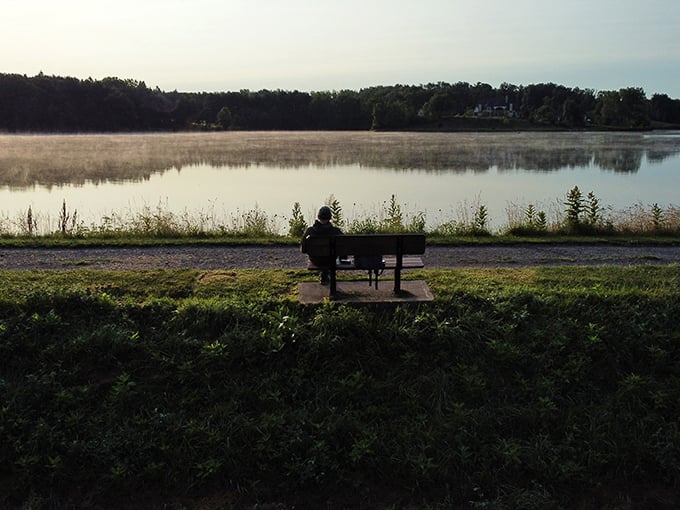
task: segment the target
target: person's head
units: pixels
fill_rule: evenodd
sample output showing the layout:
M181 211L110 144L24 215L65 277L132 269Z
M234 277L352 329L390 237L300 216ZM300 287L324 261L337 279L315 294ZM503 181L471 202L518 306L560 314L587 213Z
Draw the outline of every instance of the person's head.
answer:
M317 216L318 220L322 222L328 222L330 221L332 217L332 213L330 207L326 206L322 206L319 210Z

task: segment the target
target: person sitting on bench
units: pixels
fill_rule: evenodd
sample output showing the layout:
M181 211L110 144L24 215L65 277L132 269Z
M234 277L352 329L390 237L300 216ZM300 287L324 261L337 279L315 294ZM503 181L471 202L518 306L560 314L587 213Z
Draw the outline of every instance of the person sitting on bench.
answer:
M321 236L329 236L342 235L342 230L331 223L332 213L330 207L326 206L322 206L319 210L314 224L308 228L303 236L301 246L304 253L306 241L309 237ZM323 268L331 266L333 262L330 257L324 256L310 256L309 259L315 266ZM322 286L329 283L329 269L322 269L320 273L321 281Z

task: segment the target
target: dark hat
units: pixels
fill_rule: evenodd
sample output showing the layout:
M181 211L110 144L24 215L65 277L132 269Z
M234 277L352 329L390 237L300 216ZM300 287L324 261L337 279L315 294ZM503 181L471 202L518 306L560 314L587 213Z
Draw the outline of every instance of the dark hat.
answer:
M330 207L326 206L322 206L319 210L317 215L318 219L323 220L330 220L332 216L332 213Z

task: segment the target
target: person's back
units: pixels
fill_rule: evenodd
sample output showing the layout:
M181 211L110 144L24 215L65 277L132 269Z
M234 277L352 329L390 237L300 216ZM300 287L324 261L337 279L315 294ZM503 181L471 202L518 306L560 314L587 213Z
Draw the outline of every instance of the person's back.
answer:
M313 225L306 229L301 242L302 251L305 251L306 242L309 237L328 236L342 235L342 230L331 223L331 219L332 215L331 210L328 206L322 206L319 211L316 219ZM310 256L309 259L315 266L322 268L327 268L331 266L333 261L331 257L314 257ZM321 283L324 284L328 282L328 269L322 269L321 274Z

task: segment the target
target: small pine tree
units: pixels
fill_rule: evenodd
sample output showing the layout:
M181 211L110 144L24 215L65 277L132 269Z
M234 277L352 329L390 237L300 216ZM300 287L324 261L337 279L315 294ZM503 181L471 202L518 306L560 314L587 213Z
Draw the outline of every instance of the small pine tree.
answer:
M658 203L654 203L651 210L653 230L658 231L662 230L665 221L664 212L659 206Z
M567 193L567 201L563 204L567 206L566 212L567 220L567 227L574 232L580 230L581 223L581 219L584 209L584 200L581 192L577 185Z
M289 236L294 237L302 237L307 229L307 224L302 213L301 207L299 202L295 202L292 210L292 214L289 220Z
M587 222L590 226L594 227L601 222L601 218L599 201L591 190L587 196L588 201L585 206L585 210L587 217Z
M536 213L535 208L533 204L529 204L525 212L526 219L529 227L533 227L535 224L536 219L535 217Z
M331 212L331 220L337 227L342 228L344 225L344 220L343 216L342 207L339 201L332 194L327 198L326 205L330 206Z
M537 229L542 232L545 232L547 229L547 220L546 215L544 211L539 211L537 214L537 219L535 224Z
M475 212L473 223L473 229L475 234L488 234L487 226L488 220L488 212L486 207L482 203Z

